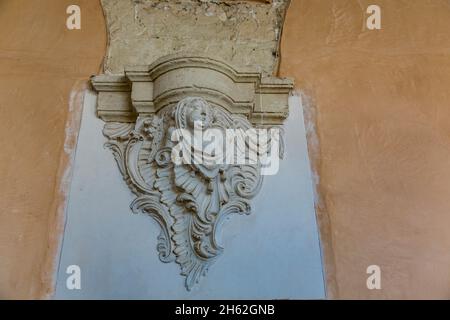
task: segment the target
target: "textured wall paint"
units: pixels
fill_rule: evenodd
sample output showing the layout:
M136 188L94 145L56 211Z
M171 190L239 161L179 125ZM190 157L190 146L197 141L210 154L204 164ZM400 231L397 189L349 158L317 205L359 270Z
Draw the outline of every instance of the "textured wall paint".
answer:
M0 235L0 298L40 298L48 296L52 291L55 266L61 232L67 182L70 171L68 167L75 142L78 113L81 107L81 96L77 93L86 87L86 81L90 75L98 72L105 52L106 37L102 10L98 1L80 0L75 2L82 7L82 30L70 31L66 29L66 9L73 1L55 0L27 1L23 0L1 0L0 5L0 117L2 124L0 128Z
M314 115L317 136L320 144L310 141L314 167L319 178L319 194L318 211L328 273L328 290L330 297L349 298L450 298L450 205L449 201L450 179L450 107L450 2L442 0L379 0L375 1L337 0L332 1L294 0L289 8L282 41L282 56L281 75L295 76L297 88L309 97L309 115ZM366 7L374 2L382 7L382 31L369 31L363 28ZM382 290L369 291L366 287L366 267L377 263L382 269Z
M164 264L159 260L156 248L160 228L156 221L144 214L133 214L129 206L135 197L125 184L110 150L103 147L106 140L101 134L104 123L95 116L96 95L89 93L86 97L78 145L67 215L67 223L57 284L56 299L128 299L220 299L321 298L325 297L318 233L315 217L312 185L301 108L298 97L290 97L291 115L286 124L286 153L278 174L274 176L266 176L261 191L253 201L253 214L246 216L233 215L224 228L222 237L225 250L200 283L189 292L185 290L179 266L174 263ZM81 269L81 290L67 290L66 285L66 268L71 265L79 265Z
M449 205L447 200L450 187L450 113L448 108L450 76L449 39L450 10L448 0L377 0L383 11L383 30L370 32L363 29L365 7L373 2L362 0L293 0L289 10L282 43L282 75L296 77L297 87L309 97L306 115L316 120L307 123L307 131L316 133L320 144L310 143L316 176L320 176L318 213L328 271L327 278L330 297L353 298L450 298ZM54 259L56 245L59 232L53 220L63 201L57 196L67 159L61 156L65 139L65 121L71 87L83 88L82 83L75 81L97 72L104 48L105 36L101 9L97 1L79 0L80 7L88 9L83 16L83 30L70 32L65 30L65 8L72 2L63 0L2 0L0 4L0 116L2 123L0 182L0 297L43 297L50 287L51 263ZM369 292L365 286L367 264L380 264L383 271L383 291Z

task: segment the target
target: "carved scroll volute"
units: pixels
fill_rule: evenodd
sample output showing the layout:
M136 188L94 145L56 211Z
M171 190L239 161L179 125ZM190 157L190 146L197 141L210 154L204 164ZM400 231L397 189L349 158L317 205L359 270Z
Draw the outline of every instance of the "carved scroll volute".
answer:
M193 132L196 121L200 120L204 129L209 127L224 131L228 129L246 131L256 126L271 126L281 124L288 114L287 101L289 91L292 87L292 81L286 79L262 78L259 73L246 70L238 71L224 63L206 57L170 56L155 62L152 66L127 68L124 76L97 76L92 79L93 86L99 93L97 110L99 117L106 121L103 133L108 139L107 146L112 150L121 173L130 189L137 197L131 205L131 210L149 214L161 225L157 249L162 262L177 262L181 268L181 274L186 277L185 286L189 290L206 274L209 267L223 251L219 237L224 220L232 214L249 214L251 210L250 200L259 192L263 181L259 163L247 164L214 164L190 163L174 164L171 155L176 143L173 139L173 131Z

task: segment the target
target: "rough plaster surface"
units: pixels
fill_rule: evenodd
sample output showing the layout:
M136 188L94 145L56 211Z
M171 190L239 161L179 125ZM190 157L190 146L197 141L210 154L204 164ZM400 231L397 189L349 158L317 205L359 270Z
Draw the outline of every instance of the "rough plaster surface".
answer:
M311 134L310 147L319 183L317 206L325 252L329 297L346 298L450 298L450 222L448 194L450 187L450 94L448 89L450 82L450 6L448 1L400 0L396 1L380 0L376 2L382 9L382 31L369 31L364 29L365 8L374 1L337 0L333 1L295 0L289 8L283 33L281 75L295 76L297 88L309 98L308 118L316 120L307 126L315 130L317 142ZM366 267L373 264L380 265L382 272L382 290L369 291L366 287Z
M88 0L76 1L82 8L82 31L68 31L65 26L66 9L73 1L49 0L37 1L15 0L2 0L0 4L0 118L2 122L0 129L0 220L0 298L42 298L51 294L54 282L53 278L62 228L69 162L75 145L77 114L81 107L81 96L77 93L83 90L90 75L98 72L105 50L106 39L104 22L99 2Z
M123 73L124 66L152 64L155 60L169 54L183 52L199 53L226 61L237 67L244 66L256 66L265 74L272 74L277 68L279 43L285 11L289 0L255 1L186 0L179 1L141 0L102 0L108 28L109 46L105 67L105 71L111 73Z
M315 120L307 123L307 133L314 138L309 141L318 181L318 210L327 266L327 280L330 297L351 298L449 298L449 209L450 170L448 164L450 156L450 113L448 109L450 76L449 45L450 10L447 0L426 1L420 0L377 1L383 9L383 31L368 32L363 29L365 9L371 2L363 0L294 0L289 9L283 37L281 75L295 76L298 89L303 91L309 104L305 116ZM53 191L60 189L58 170L65 139L65 121L70 93L75 81L95 72L103 54L105 35L101 9L96 0L77 1L85 10L82 31L65 31L65 8L72 2L57 0L34 1L2 0L0 6L0 117L3 121L1 146L0 187L0 297L41 298L49 288L43 260L54 260L56 243L49 239L58 235L55 226L49 226L49 217L63 201ZM365 286L367 264L379 264L383 271L382 291L368 291ZM120 32L121 24L117 23L115 32ZM120 72L120 68L110 67L113 72ZM134 9L128 15L132 21Z

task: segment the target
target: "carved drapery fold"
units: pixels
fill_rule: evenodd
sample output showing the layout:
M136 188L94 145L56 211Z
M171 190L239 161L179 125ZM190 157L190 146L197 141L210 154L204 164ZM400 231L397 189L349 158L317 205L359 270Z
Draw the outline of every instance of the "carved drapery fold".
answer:
M233 129L246 131L254 127L268 127L281 124L288 114L288 95L293 85L291 80L263 76L254 70L237 70L224 62L209 58L185 54L165 57L150 65L125 68L125 75L101 75L93 78L92 83L98 94L97 115L106 122L103 133L108 139L107 145L113 153L123 178L136 197L131 206L132 212L143 212L153 217L161 226L157 249L161 262L177 262L181 268L181 274L186 277L185 286L189 291L207 271L223 250L219 240L223 223L231 214L249 214L251 210L251 200L259 191L263 180L260 163L248 164L218 164L210 165L194 163L175 164L170 157L175 144L172 139L172 133L180 128L189 132L194 131L194 122L201 115L204 126L222 130Z

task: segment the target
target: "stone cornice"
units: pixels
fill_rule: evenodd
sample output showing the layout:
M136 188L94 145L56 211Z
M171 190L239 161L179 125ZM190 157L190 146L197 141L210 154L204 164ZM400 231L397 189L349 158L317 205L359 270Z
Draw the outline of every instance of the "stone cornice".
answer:
M222 107L231 113L245 115L253 124L264 125L280 125L288 114L288 106L287 99L289 91L293 88L293 81L289 79L283 79L272 77L264 77L256 71L249 68L239 71L225 62L203 56L185 55L179 54L164 57L147 66L141 66L125 67L125 75L102 75L91 78L93 86L99 94L98 107L98 116L108 122L118 121L133 122L138 115L153 114L165 107L176 103L188 96L200 96L213 105Z

